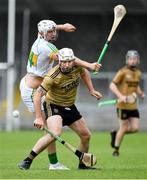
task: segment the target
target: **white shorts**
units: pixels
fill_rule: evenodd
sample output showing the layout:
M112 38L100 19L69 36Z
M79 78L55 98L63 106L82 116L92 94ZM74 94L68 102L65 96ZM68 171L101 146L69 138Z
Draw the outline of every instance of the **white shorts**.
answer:
M27 107L30 112L35 112L33 100L34 92L35 94L36 89L34 89L27 87L25 81L25 77L24 77L21 79L20 86L21 97L24 103ZM41 107L43 111L44 109L43 107L44 97L42 97L41 102Z

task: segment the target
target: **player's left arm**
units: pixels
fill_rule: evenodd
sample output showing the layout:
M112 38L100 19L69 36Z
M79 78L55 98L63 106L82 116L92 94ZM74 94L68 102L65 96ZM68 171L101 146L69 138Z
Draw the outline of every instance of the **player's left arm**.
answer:
M143 100L145 98L145 94L143 90L142 90L140 86L138 86L137 89L137 93Z
M76 57L75 62L75 64L79 65L87 69L98 72L101 67L101 64L96 63L98 62L91 63L87 62Z
M56 26L56 29L59 31L72 32L74 32L76 29L77 28L73 25L69 23L64 23L66 24L60 24Z
M90 74L87 69L83 69L83 72L81 73L81 77L84 82L86 85L91 95L97 98L98 100L102 98L102 94L94 89L93 84L91 79Z

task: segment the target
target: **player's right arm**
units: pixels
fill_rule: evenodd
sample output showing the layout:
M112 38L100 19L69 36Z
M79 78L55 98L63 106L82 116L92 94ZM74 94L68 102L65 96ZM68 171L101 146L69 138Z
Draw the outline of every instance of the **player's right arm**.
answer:
M61 30L67 32L74 32L76 29L76 27L69 23L64 23L66 24L60 24L56 26L57 31L58 30Z
M125 97L127 96L122 95L122 94L119 90L117 86L114 82L111 82L110 85L110 90L116 95L120 102L122 102L126 103L127 98Z
M122 84L121 83L123 77L123 73L120 71L117 72L117 73L110 84L109 88L110 88L111 91L116 95L120 102L122 102L126 103L127 101L126 95L125 97L120 91L118 87L118 84Z
M75 61L76 65L79 65L83 67L92 71L94 71L98 72L101 67L101 64L96 63L98 62L90 63L88 62L77 57L76 57Z
M41 103L41 99L45 94L46 96L46 91L43 87L39 86L34 95L34 99L33 97L34 102L35 112L36 118L34 122L34 126L36 126L38 128L43 128L44 126L43 118L42 116Z
M140 86L138 86L137 89L137 94L143 99L144 99L146 95L145 94L143 90L142 90Z

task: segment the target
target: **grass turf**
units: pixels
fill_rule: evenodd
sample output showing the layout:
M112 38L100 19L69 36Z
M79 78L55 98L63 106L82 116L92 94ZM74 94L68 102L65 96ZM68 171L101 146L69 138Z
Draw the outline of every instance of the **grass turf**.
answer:
M126 135L122 144L120 153L120 157L112 157L112 150L110 146L110 139L109 132L93 132L90 144L90 152L94 153L97 157L98 162L97 163L98 170L77 170L78 161L77 157L59 143L57 142L58 157L59 161L68 166L72 170L68 171L48 171L48 160L46 151L42 152L34 161L32 165L30 170L24 171L18 169L17 164L26 157L37 140L42 134L42 132L38 130L34 131L16 131L7 133L1 131L0 134L0 179L146 179L147 177L147 133L139 133L131 135ZM61 137L76 146L78 142L78 137L74 133L70 131L64 131Z

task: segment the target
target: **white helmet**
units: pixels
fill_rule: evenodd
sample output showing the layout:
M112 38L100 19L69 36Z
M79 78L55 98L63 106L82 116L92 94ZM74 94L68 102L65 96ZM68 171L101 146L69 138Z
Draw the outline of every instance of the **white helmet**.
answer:
M140 63L140 56L138 52L139 51L133 50L128 50L126 54L126 64L128 64L128 58L132 57L136 57L138 59L138 63L136 65Z
M43 20L39 22L38 25L38 30L41 34L41 32L46 33L48 32L46 31L51 31L55 30L56 26L56 23L54 21L50 20Z
M75 57L72 49L68 48L64 48L60 49L58 53L58 57L60 61L70 61L75 60Z
M140 57L139 53L135 50L128 50L126 54L126 59L128 59L130 57L134 57L134 56L138 58L139 60L140 58Z
M50 20L43 20L39 22L37 26L38 26L38 31L40 34L42 38L46 39L46 35L48 31L56 31L56 23L54 21ZM57 31L55 34L55 38L54 36L53 40L52 39L48 41L54 41L57 39ZM43 33L43 37L42 35Z

